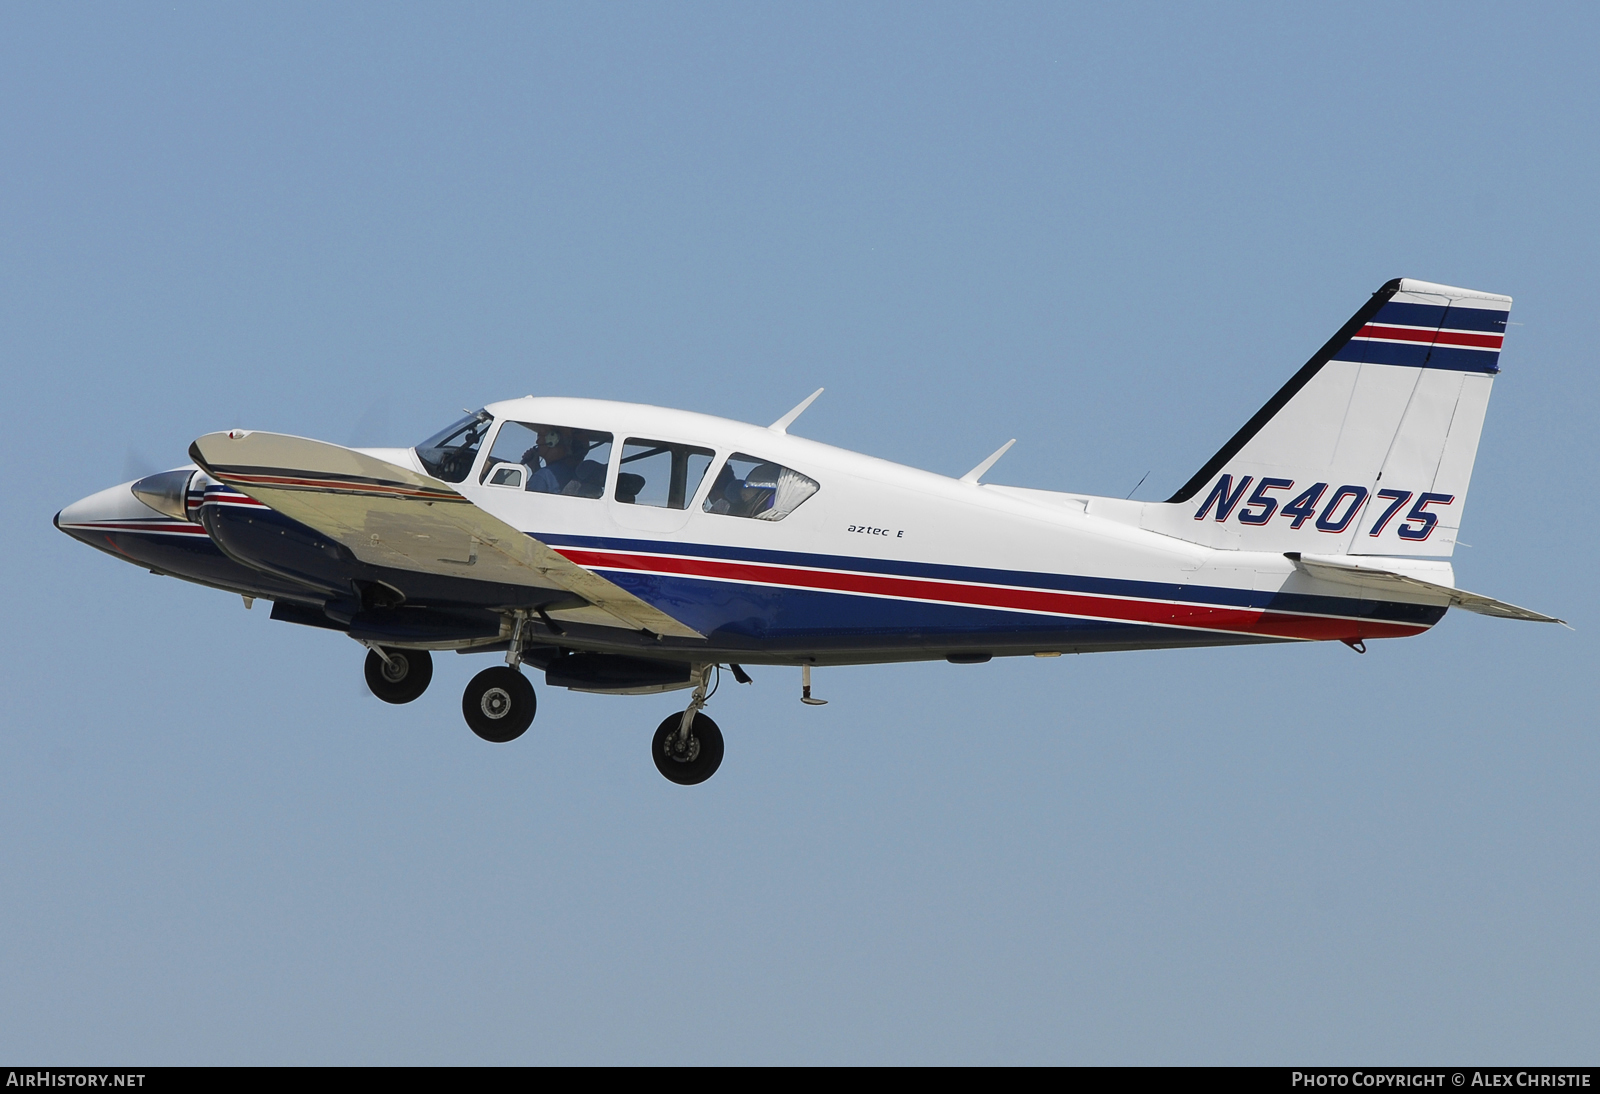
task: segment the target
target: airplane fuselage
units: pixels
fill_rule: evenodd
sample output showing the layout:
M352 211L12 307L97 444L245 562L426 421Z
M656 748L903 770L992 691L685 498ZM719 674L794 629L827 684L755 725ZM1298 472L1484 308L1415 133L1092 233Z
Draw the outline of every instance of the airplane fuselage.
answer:
M696 662L841 664L1327 639L1351 640L1419 634L1444 615L1444 604L1375 599L1308 579L1283 554L1214 549L1139 528L1143 502L963 482L763 428L688 412L597 400L530 397L489 406L494 421L457 491L471 502L686 623L706 639L660 638L592 618L593 610L520 586L478 579L464 557L460 577L371 564L328 537L219 482L205 482L193 523L153 515L123 489L114 513L63 512L62 528L158 571L278 602L280 618L339 629L392 645L431 648L492 648L504 637L503 612L520 607L542 607L542 631L567 647ZM665 442L711 450L710 467L738 452L798 470L819 484L813 496L777 522L706 511L713 478L706 473L681 508L623 502L610 490L600 497L563 496L483 481L498 431L507 422L553 422L614 437L607 482L617 482L626 441ZM422 472L415 449L363 450Z

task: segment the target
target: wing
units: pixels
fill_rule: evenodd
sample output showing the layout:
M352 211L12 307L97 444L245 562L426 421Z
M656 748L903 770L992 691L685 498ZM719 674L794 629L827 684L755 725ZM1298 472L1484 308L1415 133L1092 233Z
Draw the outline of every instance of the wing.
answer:
M1566 621L1492 598L1365 565L1353 563L1342 556L1307 556L1297 552L1287 552L1286 556L1299 568L1319 579L1376 589L1406 587L1424 590L1443 597L1453 606L1477 613L1496 617L1528 621L1562 623Z
M314 440L271 433L235 430L204 435L190 446L190 455L209 475L341 543L363 561L373 565L568 592L578 595L626 627L666 636L700 639L704 636L599 575L566 559L547 545L486 512L442 481L350 449Z

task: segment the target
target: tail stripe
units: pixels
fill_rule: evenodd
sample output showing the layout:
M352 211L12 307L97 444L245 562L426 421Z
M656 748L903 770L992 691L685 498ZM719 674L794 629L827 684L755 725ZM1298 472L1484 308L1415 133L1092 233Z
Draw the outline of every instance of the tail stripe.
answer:
M1428 328L1434 330L1444 327L1454 330L1504 333L1509 312L1499 309L1433 305L1391 301L1379 310L1373 321L1377 323Z
M1423 304L1389 300L1335 353L1333 359L1350 362L1490 373L1499 372L1498 360L1509 312L1501 309Z
M1500 334L1483 334L1425 328L1402 327L1367 324L1355 337L1360 338L1448 345L1497 350L1501 349L1504 336Z
M1358 363L1391 365L1470 372L1498 373L1499 349L1487 350L1439 344L1424 344L1416 342L1353 338L1336 356L1335 360Z

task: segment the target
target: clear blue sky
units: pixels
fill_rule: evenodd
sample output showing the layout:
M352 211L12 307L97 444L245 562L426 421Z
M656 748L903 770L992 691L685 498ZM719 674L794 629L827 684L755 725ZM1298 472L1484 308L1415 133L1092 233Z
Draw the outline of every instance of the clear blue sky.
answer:
M34 1062L1592 1062L1600 1052L1600 808L1596 801L1596 472L1600 14L1590 5L117 5L9 5L0 11L0 411L10 443L0 564L6 621L0 695L0 1058ZM445 655L423 700L392 709L366 695L355 644L244 612L239 600L117 564L51 528L58 507L137 473L179 464L197 434L238 425L364 444L412 444L468 406L528 392L626 398L765 422L825 384L797 433L954 475L1017 436L991 480L1054 489L1163 497L1187 478L1380 283L1402 275L1512 294L1517 299L1455 563L1462 586L1573 619L1577 632L1452 613L1432 634L1355 655L1339 644L827 671L816 682L829 707L802 708L795 674L768 669L713 700L729 749L717 778L693 791L667 784L647 761L647 733L682 697L608 698L545 689L533 731L511 747L483 745L460 723L459 689L484 660Z

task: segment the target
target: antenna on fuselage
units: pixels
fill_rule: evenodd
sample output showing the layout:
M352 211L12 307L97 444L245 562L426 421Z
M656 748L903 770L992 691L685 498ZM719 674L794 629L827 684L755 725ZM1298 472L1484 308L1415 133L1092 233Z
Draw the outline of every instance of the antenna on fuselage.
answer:
M969 472L961 477L959 481L976 485L979 484L979 479L1017 442L1014 438L1008 441L992 454Z
M826 388L818 388L817 390L779 419L767 428L780 434L786 434L788 428L823 392Z

